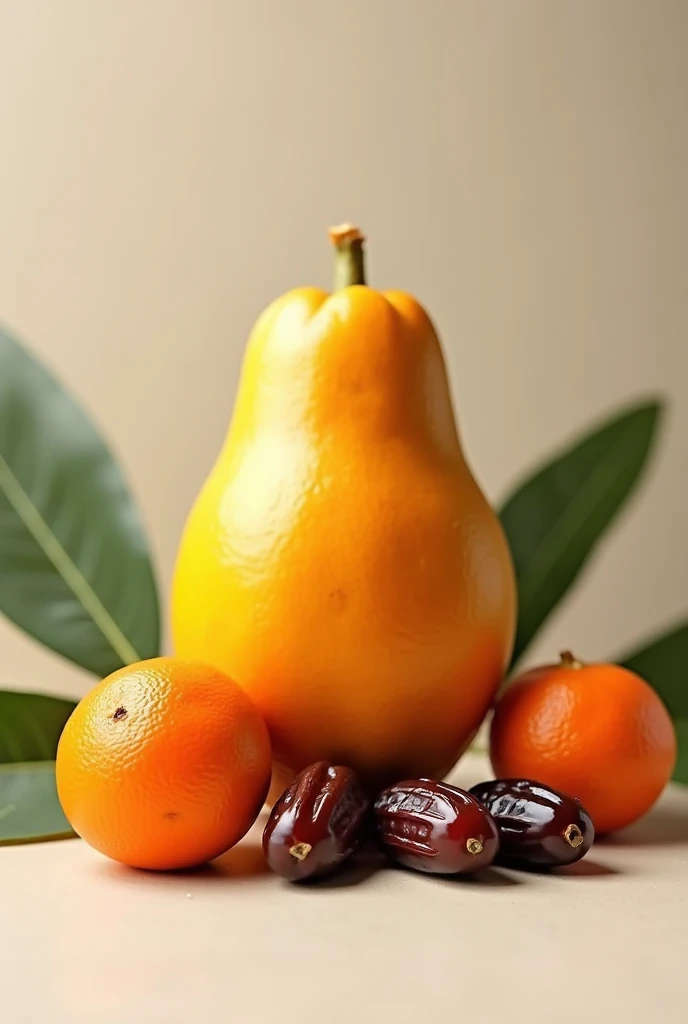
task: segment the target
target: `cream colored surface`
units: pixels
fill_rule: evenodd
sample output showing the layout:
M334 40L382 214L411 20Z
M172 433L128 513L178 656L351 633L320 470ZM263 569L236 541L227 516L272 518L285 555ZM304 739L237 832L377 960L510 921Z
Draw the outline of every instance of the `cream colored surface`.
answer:
M116 0L0 0L0 318L50 361L94 414L126 465L150 529L165 588L184 516L222 441L234 397L244 341L255 317L274 296L297 284L330 282L327 225L348 218L361 223L370 237L370 281L413 291L429 307L443 336L465 448L487 493L495 500L536 460L618 402L649 392L665 393L672 402L663 447L644 492L531 654L548 657L565 644L592 658L616 653L688 609L685 462L688 415L687 191L688 5L678 0L493 0L348 0L345 5L326 0ZM1 624L0 678L11 685L80 693L89 680Z
M493 869L480 880L443 880L387 868L371 874L366 865L316 888L297 888L264 871L258 829L210 870L161 877L117 867L78 841L0 849L4 921L11 923L2 961L2 1019L17 1024L199 1024L231 1020L245 1024L399 1024L512 1021L516 1024L573 1024L623 1021L627 1024L682 1024L685 1020L685 954L688 852L688 793L670 791L651 816L613 844L595 844L585 861L556 875L543 876ZM485 775L486 765L469 760L456 780L468 784Z

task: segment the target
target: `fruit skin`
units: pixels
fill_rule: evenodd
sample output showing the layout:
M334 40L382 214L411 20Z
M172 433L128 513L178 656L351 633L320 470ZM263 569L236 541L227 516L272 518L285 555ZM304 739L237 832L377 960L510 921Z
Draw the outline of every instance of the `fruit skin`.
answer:
M387 855L405 867L426 873L447 874L469 873L488 867L494 860L499 850L499 836L497 826L488 810L471 794L448 784L427 779L416 779L397 783L380 793L374 805L376 833L379 844Z
M469 791L492 815L499 831L500 845L497 862L508 866L541 867L568 865L583 858L593 844L595 831L591 818L578 800L535 781L520 779L501 779L484 782L471 787Z
M496 777L531 778L578 798L591 816L597 834L612 832L631 824L650 809L671 777L676 758L676 736L669 714L654 690L637 675L615 664L582 664L566 651L560 664L541 666L524 673L509 686L497 705L490 729L490 757Z
M468 468L458 439L441 347L427 314L413 298L395 290L382 294L362 285L350 285L330 295L316 288L300 288L276 300L260 317L249 338L236 405L225 445L189 516L178 553L172 593L172 631L175 650L181 657L204 657L228 673L247 690L266 718L278 760L294 772L322 759L351 765L371 789L407 776L446 774L469 744L493 699L512 649L515 620L515 587L511 559L500 525Z
M262 845L268 865L274 872L291 881L298 881L325 876L336 870L362 845L368 834L370 804L355 773L348 767L319 762L303 770L275 803L263 832Z
M244 691L219 670L200 663L185 662L175 658L155 658L118 670L92 689L77 706L65 726L58 745L56 768L58 794L65 814L75 831L100 852L131 867L161 870L185 868L204 863L229 849L247 832L259 813L270 783L271 751L266 725Z

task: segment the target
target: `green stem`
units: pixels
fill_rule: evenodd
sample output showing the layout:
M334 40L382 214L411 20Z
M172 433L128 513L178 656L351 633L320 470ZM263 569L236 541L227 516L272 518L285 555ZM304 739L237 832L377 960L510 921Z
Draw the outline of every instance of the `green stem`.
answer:
M363 248L364 238L359 229L348 225L343 225L339 227L330 229L330 238L335 248L334 279L334 291L353 285L365 285L364 253Z

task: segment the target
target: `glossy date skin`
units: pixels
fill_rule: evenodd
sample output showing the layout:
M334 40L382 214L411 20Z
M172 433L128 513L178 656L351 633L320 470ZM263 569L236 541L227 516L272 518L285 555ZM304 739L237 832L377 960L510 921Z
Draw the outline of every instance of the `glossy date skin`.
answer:
M530 780L509 779L490 781L473 786L470 791L491 813L499 828L500 842L498 862L506 866L523 867L547 867L570 864L579 860L587 853L594 840L594 828L592 820L578 800Z
M277 874L292 881L321 877L338 869L363 842L368 832L370 804L355 773L347 767L318 762L302 771L274 805L263 834L263 849L269 866Z
M404 866L422 872L442 874L456 874L472 872L488 866L495 859L499 844L498 830L491 816L481 804L470 794L448 784L427 779L402 781L384 790L377 799L374 806L375 833L380 846L390 857Z

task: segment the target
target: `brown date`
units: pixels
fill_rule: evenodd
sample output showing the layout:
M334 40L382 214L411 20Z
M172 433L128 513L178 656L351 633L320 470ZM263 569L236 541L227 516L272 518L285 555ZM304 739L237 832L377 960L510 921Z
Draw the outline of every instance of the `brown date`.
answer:
M488 866L495 859L499 844L498 830L491 816L471 794L445 783L424 779L400 782L384 790L378 797L374 806L375 827L378 841L387 854L405 867L428 873L451 874L471 872Z
M267 863L274 872L292 881L320 877L335 870L357 849L365 837L370 805L355 773L347 767L318 762L303 770L275 803L264 830L262 842Z
M544 867L569 864L579 860L586 854L595 839L593 822L578 800L533 781L510 779L490 781L473 786L470 791L491 813L499 828L500 842L498 861L506 866Z

